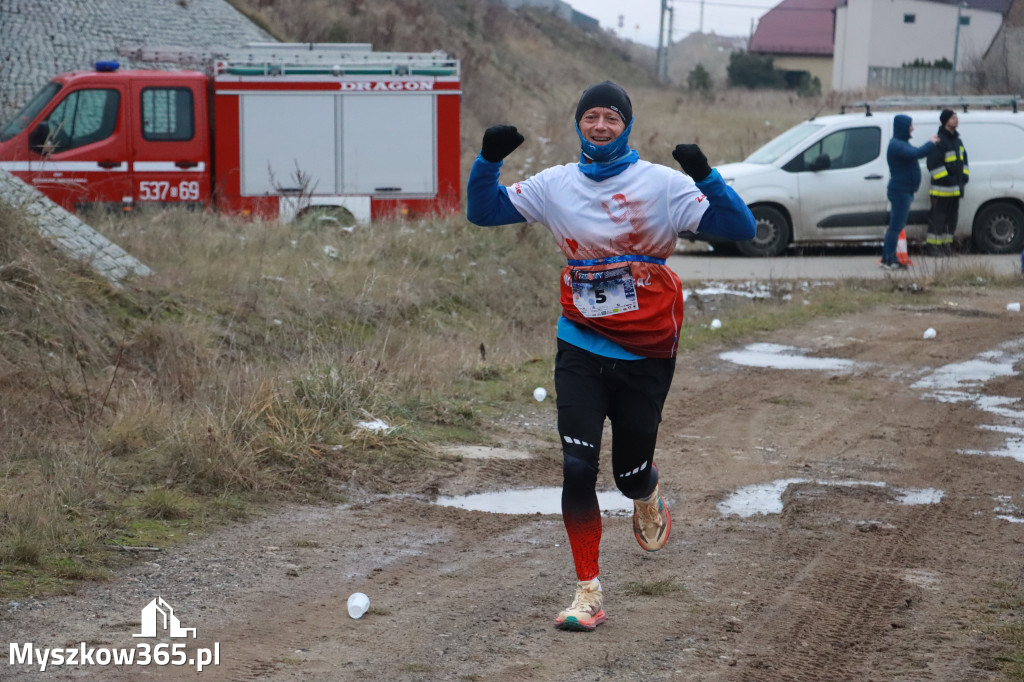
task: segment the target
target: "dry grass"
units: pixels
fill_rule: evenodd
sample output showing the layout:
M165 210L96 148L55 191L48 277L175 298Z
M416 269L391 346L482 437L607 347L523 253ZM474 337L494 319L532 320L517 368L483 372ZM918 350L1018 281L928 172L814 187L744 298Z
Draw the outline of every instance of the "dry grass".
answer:
M153 268L155 275L117 290L49 248L20 214L0 207L0 286L3 290L0 365L0 580L0 592L22 584L10 567L34 567L50 576L69 575L66 558L124 537L145 545L162 524L184 520L194 524L239 516L239 501L336 497L336 481L358 476L361 486L384 491L401 488L428 469L446 466L433 441L473 438L483 414L511 399L520 400L549 370L535 359L550 354L559 258L540 227L481 230L459 218L382 223L349 231L321 232L300 224L252 223L200 212L141 213L129 219L99 214L88 220ZM385 432L367 431L359 422L384 419L392 428Z

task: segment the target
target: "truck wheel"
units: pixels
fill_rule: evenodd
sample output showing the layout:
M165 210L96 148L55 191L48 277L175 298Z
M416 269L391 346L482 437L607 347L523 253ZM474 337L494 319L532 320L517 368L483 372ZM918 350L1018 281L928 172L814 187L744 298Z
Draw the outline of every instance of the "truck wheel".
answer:
M754 257L764 257L780 255L784 252L790 240L790 227L784 215L776 209L766 206L755 206L751 210L756 222L756 234L752 240L736 242L736 248L744 255Z
M316 231L329 231L340 228L354 226L357 221L349 210L341 206L317 205L307 209L299 215L298 220L304 228Z
M1020 252L1024 246L1024 211L1009 202L1000 202L988 206L978 213L974 221L972 240L979 252L993 254L1006 254Z

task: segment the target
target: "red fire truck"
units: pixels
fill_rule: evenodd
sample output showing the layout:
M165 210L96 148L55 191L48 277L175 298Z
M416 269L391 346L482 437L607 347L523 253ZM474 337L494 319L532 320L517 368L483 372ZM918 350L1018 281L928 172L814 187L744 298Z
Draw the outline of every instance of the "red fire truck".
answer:
M202 66L202 70L122 70L116 62L98 62L95 70L71 72L54 77L11 121L0 127L0 167L31 184L70 211L89 205L107 205L126 210L147 205L202 205L237 214L288 221L309 210L334 211L363 223L387 215L420 215L455 211L460 203L460 64L443 52L421 53L374 52L367 44L252 44L243 48L205 51L168 48L121 50L134 60Z

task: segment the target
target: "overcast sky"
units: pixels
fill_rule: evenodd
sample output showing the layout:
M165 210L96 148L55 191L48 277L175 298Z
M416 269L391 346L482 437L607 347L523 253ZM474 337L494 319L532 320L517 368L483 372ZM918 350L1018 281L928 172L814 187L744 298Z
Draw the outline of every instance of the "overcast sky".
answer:
M701 8L703 3L703 32L727 36L750 37L751 24L781 0L703 0L667 0L667 5L673 8L673 40L678 42L690 34L701 30ZM662 0L565 0L576 10L599 20L601 26L612 30L620 37L653 46L657 46L660 12Z

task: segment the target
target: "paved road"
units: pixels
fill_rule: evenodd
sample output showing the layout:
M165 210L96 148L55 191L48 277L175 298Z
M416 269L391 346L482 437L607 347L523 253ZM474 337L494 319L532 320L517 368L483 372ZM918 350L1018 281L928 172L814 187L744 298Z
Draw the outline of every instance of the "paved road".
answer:
M969 268L989 271L998 276L1021 272L1021 255L993 255L963 254L943 259L912 256L913 266L905 273L889 273L879 268L879 255L840 250L838 255L791 255L769 258L754 258L718 255L706 252L684 252L669 258L668 264L684 281L787 280L816 280L897 277L929 277L943 269Z

